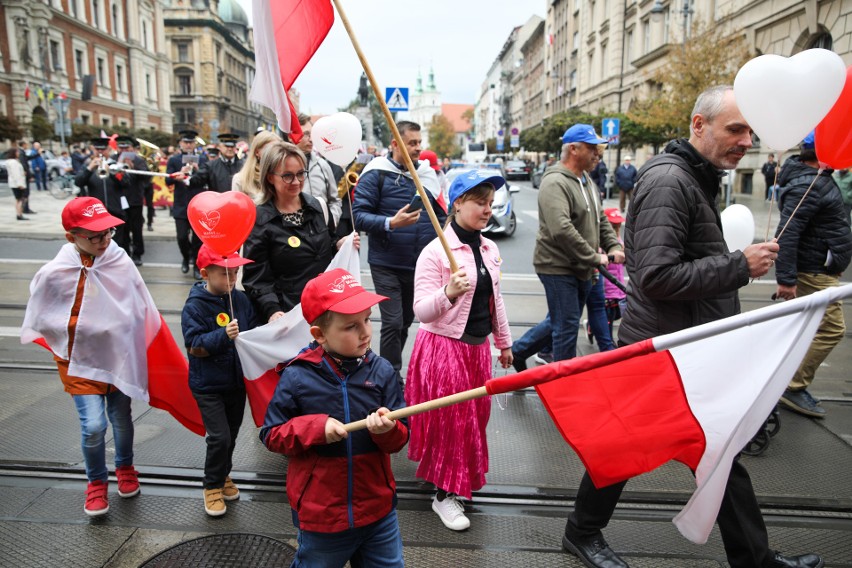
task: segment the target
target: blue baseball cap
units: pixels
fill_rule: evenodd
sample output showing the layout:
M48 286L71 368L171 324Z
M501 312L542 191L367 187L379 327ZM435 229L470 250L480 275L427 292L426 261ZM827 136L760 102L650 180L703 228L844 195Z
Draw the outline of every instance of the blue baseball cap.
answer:
M593 126L586 124L575 124L566 130L562 137L562 144L582 142L580 143L596 144L606 144L609 142L605 139L599 138L596 133Z
M495 190L505 185L505 180L503 176L493 170L483 169L478 170L473 170L458 175L453 181L449 190L449 199L450 205L463 194L472 189L482 184L487 183L492 185Z
M815 149L815 131L811 131L802 141L802 149Z

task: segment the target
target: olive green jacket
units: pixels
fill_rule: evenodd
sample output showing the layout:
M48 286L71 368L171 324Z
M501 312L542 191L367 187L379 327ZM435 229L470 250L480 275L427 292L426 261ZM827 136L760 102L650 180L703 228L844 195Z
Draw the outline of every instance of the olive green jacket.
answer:
M581 280L590 280L600 260L598 249L602 248L609 254L622 248L603 210L597 187L586 174L583 182L562 163L556 163L545 171L541 183L538 200L539 226L534 253L533 262L536 274L572 275Z

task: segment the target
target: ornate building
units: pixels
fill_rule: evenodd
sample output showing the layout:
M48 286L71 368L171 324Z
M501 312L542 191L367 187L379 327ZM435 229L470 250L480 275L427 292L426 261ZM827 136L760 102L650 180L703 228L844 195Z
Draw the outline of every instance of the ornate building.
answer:
M416 82L416 86L414 91L410 98L409 105L410 109L407 114L407 119L419 124L421 127L421 135L423 139L422 148L428 148L428 130L434 116L441 113L441 94L437 89L435 82L433 69L430 67L427 84L424 90L422 77L419 71Z
M98 125L107 130L114 125L170 131L172 126L169 98L169 65L162 25L162 0L0 0L0 113L15 118L22 127L32 122L33 116L40 115L53 122L64 104L66 121Z
M189 128L196 129L204 140L216 140L218 132L234 132L247 139L260 126L266 127L275 123L275 118L271 111L250 101L248 95L255 75L253 36L247 16L236 0L169 0L165 11L165 29L169 56L172 62L171 105L174 112L174 130Z

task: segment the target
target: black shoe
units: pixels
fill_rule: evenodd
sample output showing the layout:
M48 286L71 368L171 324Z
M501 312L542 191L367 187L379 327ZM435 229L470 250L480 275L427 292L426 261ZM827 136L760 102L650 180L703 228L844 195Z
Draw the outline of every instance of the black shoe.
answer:
M132 259L135 266L142 266L143 264L141 257L137 256L133 256Z
M147 227L147 231L152 232L153 230L153 228L151 224L148 224Z
M28 214L34 214L38 213L28 208L23 211L23 213Z
M189 269L189 263L187 259L184 259L181 264L181 272L184 274L188 273Z
M824 418L826 413L825 409L820 406L819 402L805 389L796 390L786 389L779 402L791 410L798 413L809 417Z
M622 560L608 545L602 535L599 535L580 540L578 539L574 541L570 540L567 535L563 535L562 543L562 547L579 558L583 565L589 568L629 568L627 563Z
M521 372L527 370L526 360L519 357L513 352L513 360L512 365L516 372L520 373Z
M822 558L815 554L808 554L790 557L786 557L776 551L774 557L767 566L770 568L822 568L825 564Z
M30 220L22 215L19 215L16 217L18 221L23 221Z
M197 280L201 280L202 277L201 276L200 270L196 267L194 265L193 270L193 277Z

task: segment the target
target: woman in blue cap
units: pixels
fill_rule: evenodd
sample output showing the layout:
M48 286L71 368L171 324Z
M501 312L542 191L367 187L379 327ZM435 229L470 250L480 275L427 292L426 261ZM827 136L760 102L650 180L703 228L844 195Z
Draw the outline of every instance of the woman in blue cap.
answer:
M512 365L511 335L500 289L500 253L494 242L482 236L481 231L489 222L495 190L506 184L504 178L493 171L475 170L457 176L448 192L452 211L445 229L446 238L460 268L451 274L448 259L438 239L426 246L416 262L414 311L420 322L408 370L405 391L406 403L411 405L482 386L491 377L492 365L489 336L493 334L495 345L500 351L499 361L504 369ZM491 408L490 396L410 417L409 459L420 462L415 475L436 485L437 493L431 505L446 527L452 530L465 530L471 524L459 499L471 499L472 492L484 486L488 463L486 430Z

